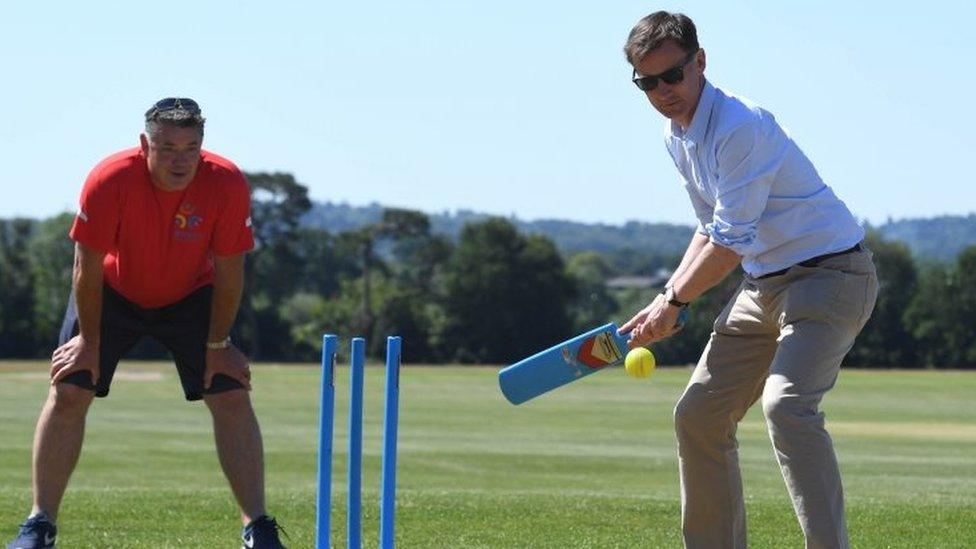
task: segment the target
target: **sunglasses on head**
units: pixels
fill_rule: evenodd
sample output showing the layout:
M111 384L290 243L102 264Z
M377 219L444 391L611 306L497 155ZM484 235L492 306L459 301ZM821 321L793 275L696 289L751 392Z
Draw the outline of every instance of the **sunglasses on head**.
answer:
M639 89L646 92L654 90L658 85L661 80L670 85L678 84L684 80L684 66L688 64L691 60L695 58L697 51L690 53L680 64L656 75L638 76L635 67L632 76L632 80Z
M157 102L146 112L146 119L150 120L157 115L164 112L175 110L183 110L195 114L200 114L201 110L197 102L188 98L168 97Z

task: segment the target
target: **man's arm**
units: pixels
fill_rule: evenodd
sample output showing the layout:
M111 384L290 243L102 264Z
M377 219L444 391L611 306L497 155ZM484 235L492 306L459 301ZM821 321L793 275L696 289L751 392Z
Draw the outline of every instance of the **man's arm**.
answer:
M243 290L244 270L244 254L222 257L214 255L215 273L207 343L219 343L225 341L228 337L239 308ZM250 390L250 373L246 358L233 344L223 348L208 348L206 352L206 365L204 377L204 388L209 388L214 374L220 373L235 379Z
M720 282L740 264L742 257L730 249L711 243L706 235L696 234L693 238L679 268L667 283L674 289L675 299L684 302L690 302ZM677 331L675 327L680 308L667 302L662 295L658 295L647 307L639 312L619 329L622 334L631 331L630 347L637 347L668 337ZM694 248L698 248L698 252L694 253Z
M228 336L238 312L243 290L244 260L244 253L232 256L224 257L215 256L214 260L215 268L215 275L211 308L211 315L208 336L208 342L219 342L225 340Z
M686 272L700 254L702 250L709 241L709 235L695 232L687 248L679 265L675 270L665 286L669 287L673 286L678 278Z
M666 286L672 286L695 262L705 246L709 241L707 235L696 232L692 237L683 255L681 262L667 282ZM622 334L632 331L635 333L639 333L638 327L642 325L647 319L652 310L656 308L663 299L663 295L659 294L645 308L638 312L618 330Z
M682 302L689 302L695 299L720 282L741 263L742 257L732 250L709 241L707 236L703 236L705 243L702 247L700 252L694 259L690 267L678 275L672 278L670 285L674 291L675 299Z
M103 262L105 254L82 244L76 242L73 272L73 296L75 300L80 333L57 349L52 356L51 377L53 385L72 372L84 369L90 370L93 384L97 383L100 374L99 367L100 329L102 308Z

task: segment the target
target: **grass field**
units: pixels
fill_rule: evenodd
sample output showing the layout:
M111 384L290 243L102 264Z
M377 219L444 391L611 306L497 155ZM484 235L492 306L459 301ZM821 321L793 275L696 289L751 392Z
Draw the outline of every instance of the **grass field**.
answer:
M402 372L398 487L397 540L400 547L679 547L679 493L671 410L690 372L684 369L662 369L647 381L628 380L620 370L594 376L520 407L509 406L498 391L495 368L407 367ZM976 547L976 373L940 372L847 371L824 403L844 474L851 542L855 547ZM59 547L239 547L236 510L214 454L208 414L201 403L185 404L174 372L169 365L122 363L110 397L96 402L90 414L85 448L61 510ZM253 399L264 431L270 509L288 531L291 547L313 546L319 372L315 367L259 365L255 367ZM29 449L35 420L47 388L44 363L1 362L0 367L0 533L6 543L29 508ZM768 441L759 408L754 408L739 428L751 547L802 547L802 539ZM367 368L364 437L364 544L376 547L382 412L382 369ZM348 371L341 367L337 377L332 543L345 546L345 462Z

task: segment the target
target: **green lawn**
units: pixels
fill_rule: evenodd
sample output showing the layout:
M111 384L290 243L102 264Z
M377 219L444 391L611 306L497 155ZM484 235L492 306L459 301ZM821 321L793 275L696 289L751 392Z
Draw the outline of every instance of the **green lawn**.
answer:
M400 547L679 547L679 495L671 410L690 372L684 369L662 369L647 380L630 380L619 370L596 375L521 406L509 406L497 388L496 368L408 367L402 373L398 486L397 539ZM851 539L855 547L976 547L976 373L944 372L847 371L824 403L844 474ZM85 448L61 510L59 547L239 547L236 509L216 461L208 415L202 403L185 404L175 373L168 365L124 363L109 398L96 402L90 414ZM254 400L265 437L269 507L288 531L292 548L313 546L319 372L315 367L259 365L254 370ZM30 448L34 422L47 389L44 363L0 363L0 532L6 543L29 508ZM802 547L802 538L770 448L760 410L756 406L740 427L741 459L747 498L750 541L752 547ZM382 415L382 368L368 368L364 438L364 544L376 546ZM337 375L332 544L345 546L345 486L348 370L341 368Z

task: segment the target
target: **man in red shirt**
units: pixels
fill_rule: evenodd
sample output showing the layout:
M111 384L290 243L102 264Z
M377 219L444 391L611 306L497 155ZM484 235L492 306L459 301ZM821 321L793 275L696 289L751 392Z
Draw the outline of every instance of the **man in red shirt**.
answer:
M167 98L156 103L145 115L146 131L140 138L140 147L115 153L98 164L86 180L70 236L76 242L72 294L51 368L51 388L36 427L33 457L33 510L9 548L46 548L55 546L57 513L71 473L81 451L86 413L94 397L106 397L119 359L145 335L158 340L172 352L187 401L203 399L212 414L219 460L242 511L244 546L251 548L281 548L276 522L265 514L263 452L260 430L249 399L250 375L247 358L232 344L229 335L242 295L244 254L253 248L249 187L241 171L232 162L201 149L205 120L197 103L187 98Z

